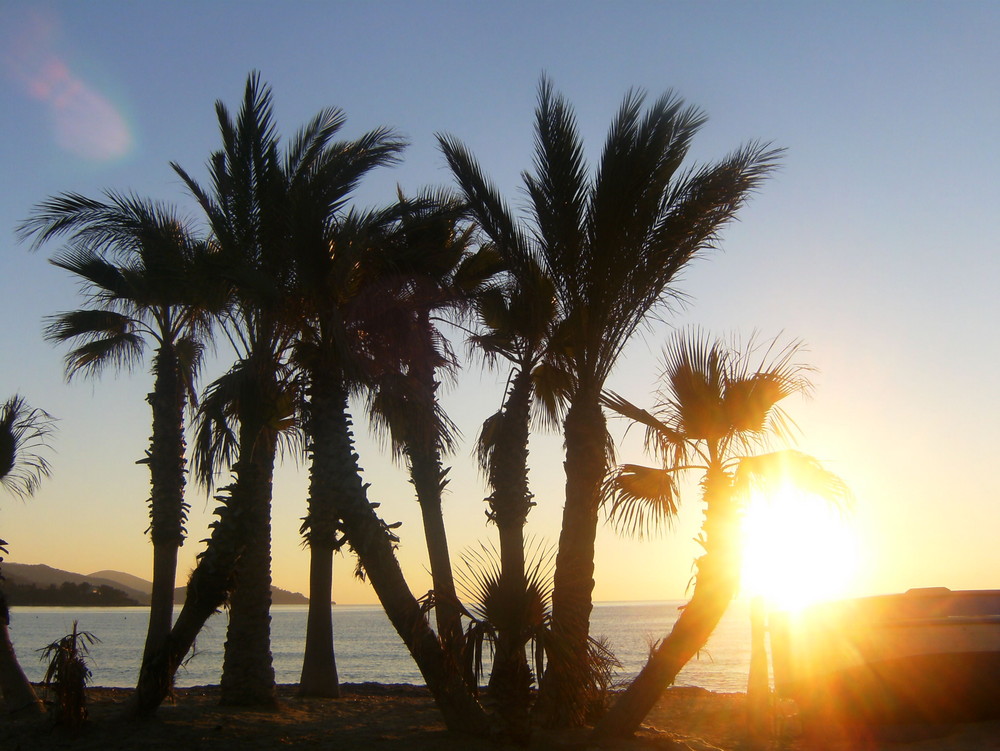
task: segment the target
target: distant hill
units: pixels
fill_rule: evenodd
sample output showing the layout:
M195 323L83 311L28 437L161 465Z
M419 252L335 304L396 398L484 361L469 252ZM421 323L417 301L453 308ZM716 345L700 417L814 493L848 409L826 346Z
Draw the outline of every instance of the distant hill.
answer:
M88 583L96 587L105 585L122 591L141 605L149 605L151 587L144 589L133 587L116 579L105 576L85 575L58 569L42 564L21 564L4 561L1 571L4 577L12 582L24 585L34 585L40 588L54 586L58 587L65 582L73 584Z
M143 605L149 605L152 586L151 582L127 573L111 570L104 570L85 575L56 569L43 564L19 564L5 561L2 566L2 572L5 578L23 585L33 584L38 587L59 586L64 582L78 584L86 582L95 586L107 585L120 590ZM272 603L278 605L293 605L308 604L308 598L301 593L293 592L272 586ZM186 587L176 587L174 597L175 603L183 603L186 593Z
M123 572L112 570L103 570L87 575L92 578L99 578L117 582L120 586L146 593L147 597L151 592L152 586L150 582L140 577Z

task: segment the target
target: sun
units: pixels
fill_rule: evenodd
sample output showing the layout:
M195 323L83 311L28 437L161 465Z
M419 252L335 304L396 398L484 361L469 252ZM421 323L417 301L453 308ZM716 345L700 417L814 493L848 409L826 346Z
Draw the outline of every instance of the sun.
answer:
M844 596L858 573L859 565L859 548L857 534L847 515L819 496L808 494L787 485L772 494L753 496L746 510L743 522L743 553L742 590L746 596L763 596L772 608L783 610L798 610L814 603Z

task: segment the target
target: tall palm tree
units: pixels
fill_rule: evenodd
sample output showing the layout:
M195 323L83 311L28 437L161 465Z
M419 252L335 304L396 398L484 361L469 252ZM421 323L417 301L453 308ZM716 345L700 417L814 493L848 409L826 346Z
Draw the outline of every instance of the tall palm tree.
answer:
M195 399L194 382L201 360L203 344L210 335L208 312L214 302L204 274L200 272L205 248L170 208L132 196L107 193L105 202L65 193L40 204L21 228L22 236L35 236L34 248L58 236L68 236L67 247L50 261L79 279L90 308L53 315L46 330L46 338L54 342L75 344L66 357L67 377L79 374L98 376L108 367L130 368L140 361L147 346L155 350L152 361L153 391L146 397L152 409L152 436L143 463L149 466L151 487L149 532L153 546L153 568L149 623L144 652L160 648L171 628L178 551L184 540L186 520L184 410Z
M215 105L224 146L209 159L211 189L205 190L178 165L173 166L205 213L214 249L215 276L228 284L228 299L220 323L237 356L235 365L207 389L199 414L195 459L199 478L210 486L217 472L230 462L234 481L216 496L221 503L210 540L190 578L187 597L165 651L144 660L137 692L137 708L149 712L160 703L176 668L206 619L226 601L230 601L230 623L222 685L222 701L229 704L274 705L276 697L270 651L270 509L272 474L280 434L295 410L286 385L291 372L286 360L292 332L291 274L288 258L288 182L315 156L309 139L296 140L283 165L271 111L270 93L255 74L249 75L241 108L234 120L223 102ZM312 122L314 131L335 126L324 117Z
M0 485L9 492L22 498L32 495L37 489L42 479L50 475L50 466L44 454L54 427L52 417L41 409L29 407L21 395L14 395L0 406ZM2 587L0 587L0 693L5 703L8 714L43 714L43 707L18 662L9 634L10 612ZM7 553L5 541L0 540L0 553Z
M450 729L484 734L488 727L486 716L464 683L454 660L449 657L427 622L423 610L409 588L394 553L396 525L384 522L376 513L379 504L370 502L355 451L349 397L371 387L374 379L399 357L399 349L413 343L414 314L405 296L400 294L403 255L413 250L400 236L402 217L415 209L403 205L367 214L352 213L331 223L328 229L328 256L316 252L301 262L313 271L303 277L314 280L316 288L303 297L312 312L303 318L308 324L297 345L297 359L307 382L306 425L310 455L310 513L304 525L312 547L313 573L320 567L322 577L329 577L329 549L347 543L358 557L359 568L370 581L388 617L415 660ZM305 681L312 653L325 660L330 607L326 606L315 652L308 651L302 674ZM329 583L319 588L329 593Z
M584 712L586 684L579 674L586 659L594 574L594 553L601 485L609 464L610 445L599 395L625 344L652 313L673 298L670 285L680 269L694 256L716 246L721 231L774 166L778 152L763 144L751 143L715 164L681 170L690 144L706 117L669 92L644 110L645 97L637 91L627 94L610 129L596 172L588 173L572 109L545 78L541 81L536 115L535 170L523 176L529 201L529 221L520 229L500 202L489 198L485 213L499 236L521 233L553 283L559 318L551 344L568 379L565 395L568 405L564 420L566 493L553 588L553 642L536 709L549 725L580 723Z
M691 599L667 637L660 641L643 670L594 729L599 737L630 736L683 666L703 647L739 588L741 560L740 521L746 498L754 488L777 487L787 482L842 504L851 497L842 480L824 469L815 458L792 450L766 451L775 439L788 439L790 423L779 403L792 394L809 391L808 368L796 361L801 347L795 343L779 348L776 340L761 347L752 342L742 351L697 332L675 334L665 349L664 388L652 414L613 393L604 394L605 405L645 427L647 444L664 464L657 468L624 464L606 486L611 518L636 533L675 513L678 502L678 477L692 471L700 472L705 515L699 542L704 552L696 561L695 584Z
M331 108L320 112L292 140L282 156L272 115L270 90L252 73L247 83L242 109L235 123L222 106L217 107L225 148L211 159L213 183L211 195L182 170L176 168L205 211L234 292L224 326L237 352L237 363L212 392L218 408L208 413L199 434L199 456L203 479L208 480L215 470L235 458L237 468L247 457L258 466L246 501L238 472L229 503L247 504L246 544L234 571L238 585L229 597L230 620L221 685L223 703L246 705L272 704L276 697L270 650L270 516L271 480L279 437L293 414L291 351L299 317L293 249L303 232L311 233L318 184L314 174L322 170L331 185L323 185L326 211L335 211L366 170L328 150L331 140L344 123L343 114ZM234 442L233 422L238 426L238 441Z
M331 607L332 555L343 544L344 536L338 513L344 483L331 482L324 463L331 460L327 452L337 440L330 437L332 415L343 409L336 394L356 391L370 371L363 363L379 357L379 326L385 326L394 307L384 296L372 295L370 279L380 265L371 261L380 249L379 238L396 218L395 210L333 215L321 200L315 215L315 233L292 246L297 266L297 283L303 308L300 320L302 327L295 345L297 366L302 370L307 397L304 408L310 465L308 512L301 529L310 548L310 601L300 694L314 696L339 696L339 690L334 653ZM367 135L352 147L346 143L342 149L356 152L355 160L367 154L372 167L392 161L402 145L384 131Z

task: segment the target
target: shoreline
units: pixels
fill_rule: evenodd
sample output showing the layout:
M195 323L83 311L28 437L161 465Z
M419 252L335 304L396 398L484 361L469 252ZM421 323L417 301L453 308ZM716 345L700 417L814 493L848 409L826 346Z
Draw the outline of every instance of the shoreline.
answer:
M587 728L555 735L538 732L527 747L447 732L426 686L369 682L342 684L342 697L334 700L297 697L298 684L278 685L279 708L272 710L220 707L218 684L175 689L175 700L164 704L151 719L127 720L120 715L132 688L87 687L89 720L77 736L55 727L48 718L9 719L0 724L0 748L42 750L59 748L83 751L172 751L194 749L218 751L263 751L279 747L349 751L460 751L471 748L487 751L541 750L557 748L626 751L642 749L669 749L673 751L739 751L746 746L746 701L743 693L718 693L697 687L669 688L633 739L597 746L589 741ZM1000 721L931 728L896 728L882 738L846 736L836 728L824 728L822 734L803 737L789 722L782 729L785 733L764 748L786 751L859 751L973 751L1000 746Z

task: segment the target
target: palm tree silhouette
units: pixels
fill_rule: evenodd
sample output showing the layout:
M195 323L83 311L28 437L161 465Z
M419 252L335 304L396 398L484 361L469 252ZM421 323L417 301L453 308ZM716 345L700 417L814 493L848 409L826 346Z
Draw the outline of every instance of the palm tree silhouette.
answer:
M154 711L166 694L174 672L207 618L229 599L230 623L222 683L222 701L229 704L274 705L276 697L270 651L270 500L275 457L282 433L296 428L293 370L287 360L296 316L288 245L290 198L294 186L308 172L317 155L311 148L318 132L331 125L321 116L310 123L292 143L283 161L271 112L271 94L254 72L248 78L240 110L234 121L223 102L215 105L224 147L209 158L211 187L206 191L178 165L172 165L206 214L213 249L211 275L226 286L226 303L219 315L221 328L236 353L236 363L206 390L199 409L194 458L197 477L210 488L218 471L229 465L234 481L218 492L218 520L190 578L187 597L163 651L144 659L133 708L140 712Z
M487 233L498 238L520 232L553 285L559 314L550 345L567 380L564 393L568 407L564 418L566 494L553 586L553 640L536 710L551 726L582 722L587 687L579 672L586 661L593 587L594 553L601 485L609 465L610 445L600 401L601 390L627 342L648 317L673 297L670 285L678 271L695 255L716 246L721 231L774 166L778 152L763 144L751 143L717 163L694 169L681 169L692 139L706 119L671 93L663 96L644 110L644 96L636 91L627 94L611 127L596 172L588 173L572 109L543 77L536 107L534 172L523 174L531 217L521 230L500 202L483 193Z
M210 338L209 309L217 303L200 268L206 248L171 208L136 197L107 193L105 202L66 193L39 204L31 218L21 225L22 237L35 236L34 247L60 236L68 236L67 245L49 261L79 278L89 308L53 315L44 333L49 341L74 345L66 357L67 377L79 374L97 377L110 367L130 369L140 361L147 347L152 348L153 391L146 398L152 409L152 436L143 463L149 467L151 484L149 532L153 546L153 572L149 622L144 653L160 648L171 627L178 551L184 540L186 519L184 411L196 398L194 383L200 365L204 342Z
M369 393L369 415L376 431L388 437L393 456L405 460L420 507L433 584L433 601L440 638L457 653L462 647L461 605L456 591L443 514L443 496L448 480L443 458L456 447L457 428L441 407L439 397L440 379L458 367L447 340L436 324L443 317L460 315L467 309L497 268L494 255L487 250L475 254L468 252L471 233L462 221L462 208L448 195L425 194L413 200L401 200L403 209L392 238L391 261L396 273L388 275L384 282L392 290L399 303L408 309L410 319L399 340L399 357L376 375Z
M489 519L497 526L499 541L499 570L494 597L510 613L531 613L534 590L526 576L524 526L534 503L528 480L528 447L533 404L545 425L558 425L561 394L566 390L565 373L554 364L549 354L558 312L554 286L524 233L520 230L504 202L467 149L454 138L439 135L439 143L471 213L490 250L496 254L505 272L474 301L479 332L469 339L494 367L503 361L510 369L502 407L484 422L477 445L479 460L492 491L486 500L490 504ZM523 635L532 627L507 617L496 625L496 649L489 685L512 725L523 724L529 702L531 681Z
M329 225L329 257L313 256L320 263L309 277L317 281L317 288L303 297L314 312L302 318L307 324L296 346L296 360L307 382L306 421L310 455L310 515L303 526L314 548L313 565L328 577L328 563L317 563L318 542L335 547L346 543L358 557L358 569L370 581L389 619L416 662L450 729L483 734L488 728L487 718L463 681L455 660L447 655L407 583L394 553L396 524L388 524L377 515L379 504L368 500L368 484L363 481L354 442L349 397L377 387L377 380L388 372L400 373L400 353L416 342L416 316L408 296L412 259L412 212L436 211L432 205L404 201L383 211L360 214L353 212ZM319 588L328 593L328 583Z
M348 395L358 390L371 375L370 361L386 358L383 329L394 324L392 301L372 291L381 266L382 239L398 216L396 208L368 212L338 211L351 184L343 179L345 174L360 175L380 165L393 163L403 144L387 129L378 129L355 141L327 145L327 151L339 159L339 169L316 172L310 200L300 203L299 236L291 246L296 270L296 288L301 307L294 359L305 383L304 426L310 460L308 512L300 528L310 548L310 600L300 694L314 696L339 696L339 689L334 652L331 608L332 555L345 541L339 516L342 496L350 491L357 472L353 456L334 452L341 444L336 436L337 421L344 418Z
M21 395L14 395L0 406L0 485L9 492L22 498L33 495L43 478L50 475L50 466L44 454L54 427L53 418L44 410L29 407ZM42 714L44 710L24 672L19 665L9 633L10 611L1 586L0 588L0 692L9 714ZM0 540L0 553L7 554L6 541Z
M775 440L788 440L792 425L779 403L792 394L809 392L808 367L795 361L802 348L797 342L780 348L776 340L762 345L752 339L744 349L732 347L697 332L678 332L664 348L664 385L657 408L651 413L608 391L602 401L611 409L646 427L646 444L663 463L660 468L626 464L611 476L605 488L610 518L627 531L640 535L675 514L679 500L678 477L689 472L700 472L705 517L698 541L704 552L697 560L693 595L669 635L659 643L643 670L594 729L598 737L630 736L683 666L703 647L738 590L741 564L740 521L744 503L753 488L777 487L787 482L841 504L851 496L841 479L824 469L815 458L792 450L766 451Z

